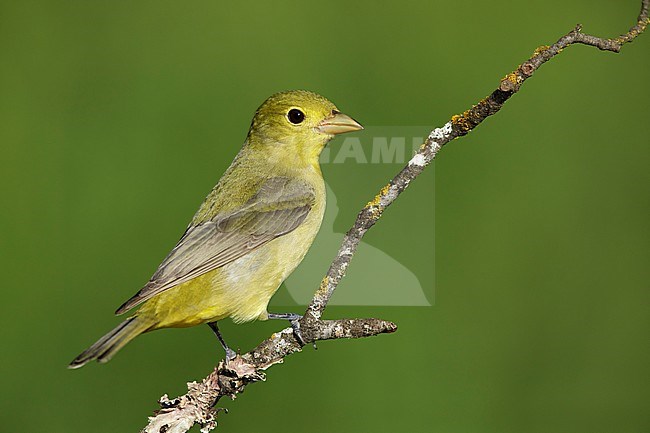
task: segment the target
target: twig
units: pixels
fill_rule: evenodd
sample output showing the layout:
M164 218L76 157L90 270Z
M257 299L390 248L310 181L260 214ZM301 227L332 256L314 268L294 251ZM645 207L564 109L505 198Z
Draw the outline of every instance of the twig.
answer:
M363 235L382 215L385 209L395 200L435 157L443 146L454 139L467 134L489 116L495 114L512 95L518 92L522 84L544 63L570 45L578 43L594 46L604 50L618 52L623 44L631 41L645 30L649 22L648 16L649 0L643 0L637 23L625 34L614 39L603 39L581 33L581 25L578 26L551 46L542 46L536 49L531 57L510 74L503 78L499 86L494 92L460 115L453 116L443 127L433 130L418 151L403 169L359 213L353 227L347 233L337 255L308 308L308 313L314 318L319 318L347 268Z
M531 57L502 79L498 88L467 111L455 116L441 128L434 129L406 166L360 211L353 226L346 234L338 252L299 324L304 343L309 344L319 340L345 338L358 338L393 332L398 328L393 323L378 319L357 319L321 320L322 315L334 291L343 277L363 236L377 221L383 213L435 157L442 147L454 139L467 134L487 118L499 111L503 105L540 66L572 44L585 44L607 51L618 52L624 44L632 41L645 30L650 22L648 15L650 0L642 0L641 11L634 26L626 33L614 39L604 39L582 33L580 24L552 45L538 47ZM202 426L202 432L208 432L216 427L216 417L218 410L213 407L224 395L234 399L247 385L264 379L264 370L274 364L282 362L284 357L301 350L301 343L296 338L291 328L286 328L260 343L256 348L228 363L221 361L211 374L200 383L188 382L188 393L171 401L165 394L159 402L162 408L154 416L149 418L149 424L141 431L145 433L184 433L196 423Z

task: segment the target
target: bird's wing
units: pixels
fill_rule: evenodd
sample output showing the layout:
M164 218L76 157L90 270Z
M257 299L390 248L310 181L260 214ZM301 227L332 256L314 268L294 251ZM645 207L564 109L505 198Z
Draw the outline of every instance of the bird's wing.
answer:
M276 177L268 180L263 184L258 193L240 208L226 214L219 214L208 221L189 227L178 243L161 264L150 280L141 290L118 309L115 314L120 314L164 291L229 263L247 254L270 241L293 231L304 221L315 201L315 194L313 188L304 182L283 177Z

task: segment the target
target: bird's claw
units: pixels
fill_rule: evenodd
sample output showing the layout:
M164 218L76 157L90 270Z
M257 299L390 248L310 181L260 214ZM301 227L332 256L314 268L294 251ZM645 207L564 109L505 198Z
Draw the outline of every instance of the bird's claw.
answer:
M294 313L268 313L268 319L275 319L288 320L293 330L294 335L301 347L307 345L302 336L300 328L300 321L304 316Z
M237 353L229 347L227 347L226 350L226 365L237 357Z
M300 327L300 319L303 317L301 316L300 315L298 319L290 320L290 324L293 330L294 335L296 338L300 346L302 347L306 345L306 343L303 338L302 335Z

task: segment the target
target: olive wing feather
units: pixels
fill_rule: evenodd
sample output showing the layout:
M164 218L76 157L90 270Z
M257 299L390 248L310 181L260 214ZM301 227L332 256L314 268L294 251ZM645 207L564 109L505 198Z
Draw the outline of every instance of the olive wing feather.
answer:
M148 283L135 295L118 308L115 314L120 314L164 291L225 265L251 252L274 239L293 231L305 220L315 201L314 189L304 182L283 177L277 177L267 180L253 197L240 208L225 214L218 214L208 221L190 226L175 247L163 261Z

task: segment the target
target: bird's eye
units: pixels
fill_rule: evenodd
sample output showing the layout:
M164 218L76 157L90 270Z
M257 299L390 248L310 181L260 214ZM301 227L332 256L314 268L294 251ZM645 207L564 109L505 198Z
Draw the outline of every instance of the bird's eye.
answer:
M305 117L305 115L301 110L293 108L287 113L287 117L289 121L293 124L298 124L302 123Z

